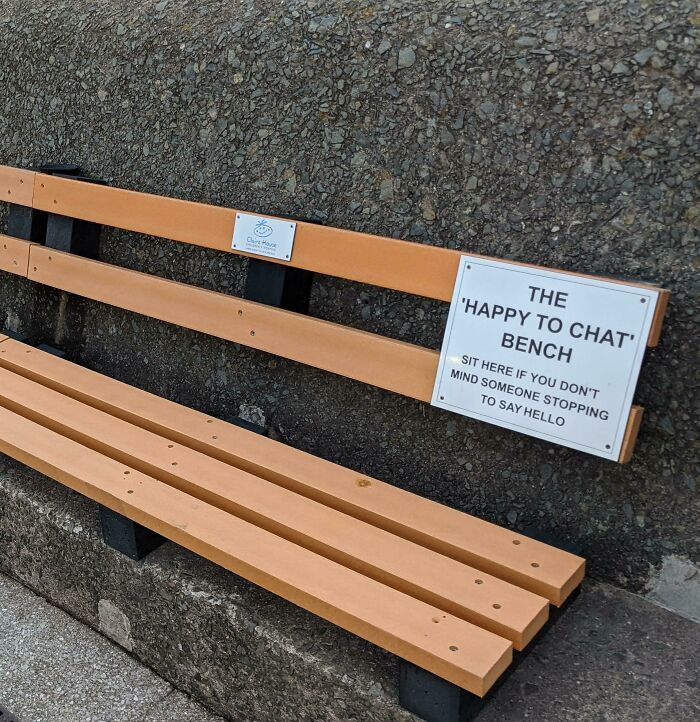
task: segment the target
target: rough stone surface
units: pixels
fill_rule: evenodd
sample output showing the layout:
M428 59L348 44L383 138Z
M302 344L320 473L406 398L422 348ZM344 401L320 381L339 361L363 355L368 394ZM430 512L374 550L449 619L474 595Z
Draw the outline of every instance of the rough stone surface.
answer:
M258 211L310 216L334 225L555 267L661 283L673 292L662 344L648 354L636 398L646 409L635 459L624 467L468 419L309 368L113 309L71 298L65 315L57 312L58 295L4 275L0 287L0 320L16 328L54 336L82 363L225 418L245 403L260 408L279 439L506 526L537 525L582 543L592 575L639 590L670 553L699 561L698 406L697 235L700 211L697 189L698 43L699 17L695 0L620 3L491 1L279 2L273 0L151 3L8 0L0 11L0 162L16 165L76 159L91 173L117 185ZM320 277L313 289L312 314L434 348L440 343L447 311L445 304ZM246 263L232 256L124 233L108 233L101 254L108 261L235 294L242 292Z
M189 722L223 722L222 718L208 711L102 637L16 582L0 574L0 703L25 722L63 722L68 719L83 722L157 722L161 720Z
M99 623L99 600L109 598L130 619L134 655L219 713L235 721L365 722L416 719L398 709L396 698L397 665L394 658L169 543L138 565L106 548L99 539L95 505L18 464L0 459L0 569L24 581L45 596L58 599L70 612L95 628ZM535 647L478 718L484 722L612 720L623 722L656 722L667 719L694 720L700 715L699 673L700 625L627 592L591 580L569 610ZM47 655L52 670L41 689L61 684L63 699L88 687L67 683L76 664L96 665L104 685L92 697L105 700L106 690L129 684L134 694L121 703L142 710L152 684L159 685L147 713L113 718L145 722L171 721L214 722L207 712L194 708L183 694L170 690L170 686L128 665L133 662L104 639L91 643L101 650L99 656L81 653L79 625L55 610L35 612L37 602L27 603L27 590L14 593L18 602L8 605L0 582L0 693L12 692L8 701L36 700L36 693L23 692L46 666L31 666L32 656L60 634L67 640L65 653ZM37 618L63 616L54 635L39 631ZM64 718L27 716L27 720L54 722ZM28 625L35 630L29 638L21 636Z

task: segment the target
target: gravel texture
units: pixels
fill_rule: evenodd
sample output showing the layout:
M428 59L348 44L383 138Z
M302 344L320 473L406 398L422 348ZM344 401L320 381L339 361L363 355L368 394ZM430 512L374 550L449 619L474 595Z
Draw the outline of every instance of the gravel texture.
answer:
M534 524L581 542L593 575L638 590L668 555L699 560L698 413L697 233L700 214L697 180L699 10L696 1L530 2L507 0L462 2L216 1L201 4L172 0L150 3L5 0L0 10L0 162L16 165L73 160L116 185L251 210L309 216L338 226L572 270L657 282L673 292L661 346L648 354L636 400L647 408L634 460L624 467L483 424L322 372L106 307L70 298L65 317L56 311L57 296L23 281L1 279L0 321L18 329L55 334L82 363L223 417L237 412L242 403L261 409L279 439L512 528ZM444 327L447 305L327 278L315 280L312 314L436 348ZM108 233L101 254L108 261L236 294L242 290L246 262L223 254L123 233Z

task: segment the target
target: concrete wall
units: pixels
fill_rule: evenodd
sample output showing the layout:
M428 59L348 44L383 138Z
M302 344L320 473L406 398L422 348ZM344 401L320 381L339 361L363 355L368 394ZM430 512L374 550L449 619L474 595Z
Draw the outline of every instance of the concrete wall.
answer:
M700 17L695 2L424 2L229 0L200 4L172 0L155 3L42 1L2 3L0 17L0 162L13 165L72 160L115 185L251 210L311 216L337 226L562 268L660 283L673 292L662 344L647 355L636 400L647 408L633 462L624 467L458 416L313 369L81 299L68 298L67 315L59 314L59 295L3 274L0 280L0 324L60 341L81 363L222 417L237 412L243 403L261 409L279 439L514 529L533 524L581 542L593 575L641 590L660 567L687 569L700 557L698 466L698 284L695 270L700 203L697 192L697 40ZM312 314L435 348L440 344L448 306L328 278L316 278ZM111 262L239 295L246 262L225 254L123 233L106 233L101 257Z

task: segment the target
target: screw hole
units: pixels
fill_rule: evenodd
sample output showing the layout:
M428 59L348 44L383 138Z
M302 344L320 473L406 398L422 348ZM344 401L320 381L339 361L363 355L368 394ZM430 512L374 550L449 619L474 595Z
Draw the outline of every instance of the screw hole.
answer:
M433 619L432 617L432 622L436 624L440 622L440 619L436 617L434 617Z
M178 462L172 462L171 466L172 465L173 466L177 466L178 464Z
M479 585L483 584L483 580L478 578L474 580L476 585L477 584Z
M454 645L450 645L449 649L454 652L458 651L459 648L458 647Z
M541 565L538 564L540 563L535 562L531 563L531 565L532 567L537 568Z
M173 444L169 444L168 447L169 448L174 448L174 445Z
M493 606L494 609L501 609L501 605L498 603L494 603Z
M214 434L211 438L215 440L219 439L217 438L219 437L215 435Z
M514 545L519 545L521 544L520 540L514 539L513 542Z
M208 419L206 423L210 424L214 422L213 421L212 419Z
M255 336L255 331L253 330L251 330L250 333L251 336Z
M125 476L126 475L128 475L131 473L129 472L131 471L127 470L123 472Z
M243 311L242 310L238 310L238 315L241 316L243 315Z
M128 490L127 492L128 494L132 494L135 492L132 490Z

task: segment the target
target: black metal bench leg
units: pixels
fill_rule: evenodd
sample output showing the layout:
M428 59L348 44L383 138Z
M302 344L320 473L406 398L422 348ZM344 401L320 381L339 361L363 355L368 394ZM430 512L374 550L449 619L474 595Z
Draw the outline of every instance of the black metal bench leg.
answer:
M103 537L105 544L134 560L139 561L164 543L166 539L152 530L134 522L126 517L105 507L100 506L100 518Z
M400 661L399 700L402 707L428 722L463 722L472 718L480 711L484 704L484 700L433 674L403 659Z
M523 651L514 651L512 663L483 698L477 696L405 660L400 659L399 696L400 705L428 722L469 722L477 716L495 695L500 688L529 654L535 646L557 622L579 596L581 588L579 585L569 596L561 607L550 606L550 613L548 621ZM581 547L549 533L545 533L532 528L521 531L525 535L577 555L582 553Z
M550 618L537 635L523 651L514 651L512 663L483 698L468 692L445 680L404 660L400 660L399 699L404 708L429 722L469 722L476 717L497 693L499 689L515 671L541 639L569 608L580 594L579 586L560 608L550 607Z

